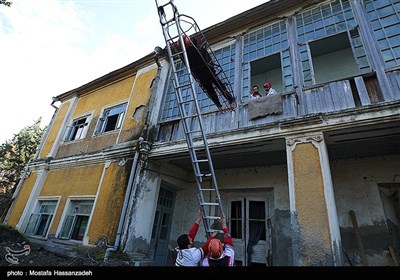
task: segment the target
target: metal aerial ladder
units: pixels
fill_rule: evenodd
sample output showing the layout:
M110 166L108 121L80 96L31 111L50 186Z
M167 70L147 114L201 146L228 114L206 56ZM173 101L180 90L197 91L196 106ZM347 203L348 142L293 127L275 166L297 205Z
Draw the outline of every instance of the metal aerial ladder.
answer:
M222 76L226 86L232 92L230 85L221 67L216 59L205 38L194 19L188 16L179 13L172 0L169 1L155 0L172 69L174 86L181 119L198 190L198 196L199 204L204 214L203 221L207 237L213 232L218 229L216 221L220 218L220 212L223 212L223 207L206 135L203 129L203 125L201 113L197 97L194 78L191 71L183 36L192 37L197 37L202 44L206 44L209 53L213 58L213 66L217 68L216 75ZM185 64L186 65L187 77L180 75ZM178 45L180 46L179 50L173 47Z

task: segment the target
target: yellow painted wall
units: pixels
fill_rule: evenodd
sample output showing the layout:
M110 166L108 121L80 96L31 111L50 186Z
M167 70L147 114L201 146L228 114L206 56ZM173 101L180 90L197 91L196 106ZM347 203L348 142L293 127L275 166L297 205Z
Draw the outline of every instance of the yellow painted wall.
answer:
M61 218L68 196L92 195L96 195L103 168L103 165L99 164L94 166L80 167L56 170L49 171L48 175L41 191L40 196L61 196L57 211L54 217L54 221L50 229L50 234L55 234Z
M157 73L157 68L156 68L144 73L137 77L133 91L127 111L126 117L122 126L122 132L120 136L119 143L123 142L136 139L140 136L145 120L145 110L142 110L143 114L136 120L134 118L135 111L141 106L145 107L148 103L151 95L151 90L150 86Z
M325 254L332 254L330 245L331 243L326 202L325 199L321 165L318 151L316 147L310 143L297 144L293 152L294 181L295 197L295 205L298 215L298 221L303 242L304 242L305 256L303 265L314 265L325 259Z
M50 153L57 136L62 124L65 117L67 113L68 109L72 102L68 101L60 105L58 112L51 127L45 143L44 144L40 152L39 157L41 158L45 158Z
M75 110L73 114L73 119L94 110L93 118L98 117L101 112L102 108L110 104L116 103L123 100L128 100L130 93L135 78L134 76L109 85L103 88L101 88L90 94L84 96L80 98L78 102Z
M90 113L92 116L86 136L84 140L73 143L66 143L65 145L61 145L57 153L57 157L64 157L82 153L89 153L96 152L106 147L116 144L118 135L120 131L118 130L108 132L94 137L95 131L98 124L98 120L102 112L102 110L128 101L131 92L132 86L135 80L135 75L98 89L88 94L83 96L78 100L77 105L72 115L72 119L86 115Z
M8 221L7 219L7 224L13 227L15 227L19 221L26 204L28 200L32 190L37 178L37 173L35 172L31 172L29 176L25 181L22 186L14 204L13 209L12 208Z
M101 236L105 236L109 245L114 244L119 222L128 181L131 164L126 164L121 167L116 163L112 163L106 170L105 176L104 176L101 188L95 207L90 225L88 230L89 240L90 243L95 244Z

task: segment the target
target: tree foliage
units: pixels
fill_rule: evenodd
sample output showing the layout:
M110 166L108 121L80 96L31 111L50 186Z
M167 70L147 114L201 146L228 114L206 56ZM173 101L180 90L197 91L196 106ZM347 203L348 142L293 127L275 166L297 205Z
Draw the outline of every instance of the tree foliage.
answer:
M4 0L0 0L0 5L4 5L10 7L12 4L12 2Z
M28 163L34 156L43 136L45 129L40 127L41 119L35 121L33 125L25 127L17 134L15 134L12 140L8 140L0 146L0 203L0 216L6 207L4 200L11 200L11 195L14 191L15 187L19 182L21 178L23 170Z

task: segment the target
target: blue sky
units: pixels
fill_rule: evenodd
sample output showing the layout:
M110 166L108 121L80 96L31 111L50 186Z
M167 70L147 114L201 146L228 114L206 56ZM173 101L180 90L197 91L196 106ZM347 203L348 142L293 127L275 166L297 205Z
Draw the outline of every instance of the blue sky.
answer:
M1 4L0 8L0 144L10 139L23 128L41 117L43 126L48 125L55 110L50 106L53 96L57 96L131 63L152 52L155 46L165 46L158 18L155 0L43 0L12 0L13 4L10 8ZM193 17L197 22L199 27L203 29L266 2L266 0L249 0L243 1L221 0L174 0L180 13Z

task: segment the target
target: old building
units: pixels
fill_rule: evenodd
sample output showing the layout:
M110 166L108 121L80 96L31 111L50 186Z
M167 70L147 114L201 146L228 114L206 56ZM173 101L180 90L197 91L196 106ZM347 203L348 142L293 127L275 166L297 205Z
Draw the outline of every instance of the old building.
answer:
M6 219L7 224L13 226L37 242L41 242L48 249L68 253L68 245L93 245L101 242L113 246L119 244L118 235L122 228L120 220L123 211L125 198L132 189L132 181L131 174L135 174L136 169L149 147L143 140L146 134L147 128L145 121L148 110L148 103L151 93L151 85L157 73L157 68L152 54L140 60L108 74L80 87L60 95L53 102L59 101L60 104L54 115L48 130L34 159L29 165L14 195L15 199ZM67 245L63 250L63 244Z
M271 1L204 30L205 36L230 79L238 104L236 111L221 113L199 88L198 100L203 113L203 121L231 233L234 238L237 265L350 265L360 265L366 260L369 265L389 265L393 263L389 245L399 257L399 211L398 192L400 181L400 133L399 46L400 42L399 1L337 0L333 1ZM187 231L197 214L197 189L172 83L158 83L155 93L158 101L149 123L159 130L146 165L141 171L137 183L137 197L133 198L129 226L125 232L125 250L145 254L159 266L173 263L177 236ZM267 79L281 96L279 114L267 114L268 104L262 114L251 112L249 96L253 84L262 85ZM160 79L166 81L173 75L165 69ZM249 255L249 248L255 234L260 236ZM205 241L204 232L198 234L199 241ZM354 232L359 228L360 236Z
M313 0L277 0L267 2L202 31L230 80L238 106L234 111L220 112L198 86L198 100L228 223L234 241L237 265L310 266L355 265L392 265L395 257L400 258L400 206L399 202L400 170L400 1L358 0L317 1ZM198 207L197 188L172 81L171 62L165 49L156 65L150 56L58 97L62 104L59 108L37 158L31 163L6 222L33 236L42 236L55 242L74 239L85 244L94 244L105 236L110 247L114 245L118 230L121 229L121 249L130 254L137 265L174 265L176 238L188 230L195 218ZM278 94L272 105L270 96L253 102L249 98L253 84L261 86L268 80ZM206 240L202 226L197 237L198 243ZM185 79L186 71L183 66L180 76Z

